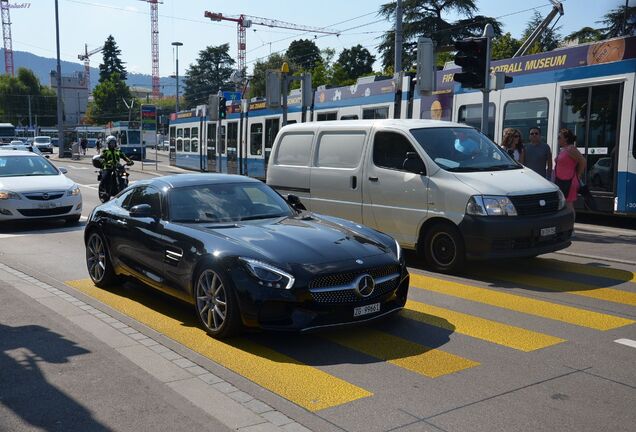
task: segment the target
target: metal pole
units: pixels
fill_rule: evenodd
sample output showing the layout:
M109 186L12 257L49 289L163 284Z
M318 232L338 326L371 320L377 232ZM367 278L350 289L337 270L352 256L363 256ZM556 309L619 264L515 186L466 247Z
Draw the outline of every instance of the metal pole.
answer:
M56 33L57 62L56 67L57 97L57 117L58 139L59 157L64 157L64 144L63 121L62 86L61 74L60 51L59 26L58 0L55 0L55 11Z
M283 73L282 86L283 87L282 92L282 126L287 125L288 103L288 78L287 73Z
M28 102L29 120L29 128L32 128L32 117L31 100L31 95L28 95Z
M402 5L402 0L397 0L396 15L395 33L394 62L394 73L402 71L402 48L403 42L402 19L403 12Z
M494 35L494 30L491 24L487 24L484 28L483 37L487 37L487 48L486 61L484 85L483 93L482 106L481 131L484 135L488 136L489 130L489 103L490 81L491 40Z
M179 74L178 69L179 71L178 53L179 47L183 45L183 43L179 42L172 42L172 45L176 47L176 68L175 72L176 80L176 112L179 112Z
M624 13L623 26L622 36L627 36L627 22L628 16L629 0L626 0Z

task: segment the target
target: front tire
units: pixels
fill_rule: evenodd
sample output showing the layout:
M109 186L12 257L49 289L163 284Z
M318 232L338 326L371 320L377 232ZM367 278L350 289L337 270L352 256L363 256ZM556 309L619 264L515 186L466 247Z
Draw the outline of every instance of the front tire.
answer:
M105 241L102 235L95 231L90 234L86 247L86 261L89 274L91 279L95 285L101 288L105 288L113 285L120 281L115 273L110 259L110 255Z
M448 223L438 223L430 228L425 235L423 249L426 261L429 267L436 271L444 273L453 273L463 269L465 262L465 248L463 240L459 231L456 227Z
M80 220L81 216L81 214L77 214L66 218L65 220L66 224L71 225L77 224Z
M195 280L194 295L196 314L199 320L208 334L217 339L227 338L239 334L241 329L241 323L237 301L231 286L227 283L227 279L218 271L208 265L203 267Z

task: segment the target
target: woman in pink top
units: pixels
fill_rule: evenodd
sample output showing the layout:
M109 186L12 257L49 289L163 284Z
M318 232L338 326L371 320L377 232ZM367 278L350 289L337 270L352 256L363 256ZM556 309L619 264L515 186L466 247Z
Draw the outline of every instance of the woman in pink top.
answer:
M559 131L558 138L559 152L555 160L555 180L557 183L562 182L559 186L564 193L568 207L574 211L574 203L577 198L577 194L580 186L579 179L584 173L586 163L585 159L575 146L574 144L576 137L569 129L564 128ZM568 179L571 182L567 183Z

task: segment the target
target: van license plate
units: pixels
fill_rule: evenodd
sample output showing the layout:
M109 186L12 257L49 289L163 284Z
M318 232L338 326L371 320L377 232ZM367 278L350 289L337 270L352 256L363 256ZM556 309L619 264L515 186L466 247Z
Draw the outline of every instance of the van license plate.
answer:
M548 236L556 234L556 227L550 227L546 228L542 228L540 231L540 235L541 237Z
M359 307L354 308L354 312L353 316L356 317L380 311L380 303L375 303L373 304L367 305Z

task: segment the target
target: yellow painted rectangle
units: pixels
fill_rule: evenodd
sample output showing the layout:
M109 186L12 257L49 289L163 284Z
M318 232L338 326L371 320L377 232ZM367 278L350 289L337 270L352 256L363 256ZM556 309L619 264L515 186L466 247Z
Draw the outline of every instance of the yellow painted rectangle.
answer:
M539 267L575 273L626 282L636 283L636 274L630 271L619 269L603 267L598 267L593 265L577 263L545 258L539 258L532 262L537 262Z
M325 334L324 338L343 346L366 354L427 377L434 378L456 372L479 365L479 363L456 355L422 345L385 333L376 330L360 328L353 332L341 332Z
M604 288L582 283L547 277L526 273L517 273L501 269L498 269L491 272L480 271L472 273L479 276L490 277L507 282L560 292L565 292L569 294L601 300L632 306L636 306L636 293L609 288Z
M406 304L406 309L401 312L403 316L421 322L500 345L526 352L532 351L554 345L565 341L564 339L490 320L410 300Z
M567 306L554 304L549 302L501 292L493 290L455 282L446 281L417 274L411 273L410 277L411 285L417 288L439 293L532 315L568 323L575 325L604 331L632 324L635 322L629 319Z
M209 337L202 328L198 326L193 308L191 316L181 316L177 319L154 310L165 305L152 308L146 305L155 302L154 306L166 300L146 296L141 304L133 294L122 295L95 287L90 279L83 280L65 282L69 285L146 325L265 388L310 411L316 411L350 402L362 398L372 396L371 392L261 345L242 338L222 341Z

